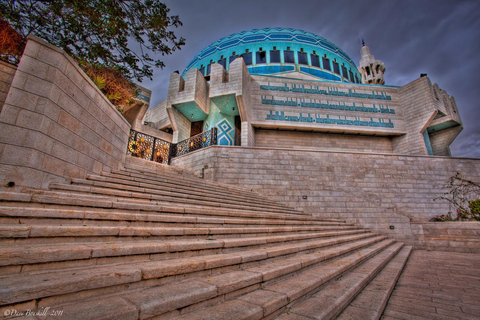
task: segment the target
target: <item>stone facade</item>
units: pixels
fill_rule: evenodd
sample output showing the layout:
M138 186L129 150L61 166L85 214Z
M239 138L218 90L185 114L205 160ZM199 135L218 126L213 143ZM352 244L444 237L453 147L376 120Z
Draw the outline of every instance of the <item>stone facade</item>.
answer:
M65 52L35 37L30 37L18 68L15 74L0 116L0 160L1 184L3 188L11 181L18 187L46 188L52 181L63 181L72 177L83 178L88 173L98 173L122 167L125 160L125 152L130 126L126 120Z
M169 116L174 132L174 142L189 138L191 123L202 119L207 125L212 111L208 106L212 104L227 118L238 113L242 123L242 146L263 146L300 148L317 146L327 150L350 150L401 154L446 156L450 154L448 146L463 128L454 99L424 76L401 87L385 86L286 78L281 76L250 75L242 59L237 59L230 65L228 73L220 64L212 64L210 81L202 77L196 68L188 72L185 80L178 74L172 74L168 100L146 115L151 123L166 124L165 113Z
M480 182L480 160L440 157L366 153L282 149L278 148L222 147L217 146L194 152L174 159L172 164L215 181L245 187L262 193L271 198L322 217L345 218L349 221L409 243L424 242L422 225L435 215L444 214L450 210L448 203L432 200L445 192L445 185L450 177L457 171L463 176Z

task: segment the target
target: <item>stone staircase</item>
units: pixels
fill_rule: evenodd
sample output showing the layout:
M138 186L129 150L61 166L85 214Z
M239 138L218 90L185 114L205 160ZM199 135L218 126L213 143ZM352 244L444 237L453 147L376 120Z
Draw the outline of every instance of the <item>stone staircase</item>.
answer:
M209 182L174 168L131 158L123 170L72 180L70 184L55 183L47 190L28 190L22 193L0 192L0 312L4 315L6 310L60 310L65 319L272 319L378 319L411 251L409 247L340 220L317 218L273 201L240 187ZM44 314L24 319L45 319Z

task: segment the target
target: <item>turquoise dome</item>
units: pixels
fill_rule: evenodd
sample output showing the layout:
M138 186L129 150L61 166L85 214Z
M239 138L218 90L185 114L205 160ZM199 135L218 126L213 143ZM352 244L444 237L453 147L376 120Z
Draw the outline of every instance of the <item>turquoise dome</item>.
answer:
M355 64L348 55L334 44L322 37L306 31L290 28L264 28L250 30L232 34L219 40L208 46L195 56L182 73L183 77L191 68L197 68L207 77L210 73L210 64L215 63L221 63L228 71L229 64L238 57L243 57L251 74L265 75L286 74L294 72L300 72L319 79L357 83L361 83L361 77Z

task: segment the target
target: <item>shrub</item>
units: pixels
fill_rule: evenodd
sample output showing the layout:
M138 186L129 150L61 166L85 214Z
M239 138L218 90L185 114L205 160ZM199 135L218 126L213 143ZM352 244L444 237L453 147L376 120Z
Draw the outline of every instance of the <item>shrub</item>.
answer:
M0 16L0 60L16 65L18 64L23 53L26 43L26 39L13 29L7 21Z
M480 220L480 216L478 212L480 211L480 185L472 181L462 178L459 172L456 172L455 175L450 178L448 184L444 187L449 190L442 196L438 197L432 200L444 200L450 203L450 206L454 208L455 212L450 211L445 215L440 215L432 218L430 221L449 221L476 220Z
M124 107L132 104L134 99L138 94L134 84L123 76L121 72L115 69L102 66L89 64L80 60L79 65L92 80L95 84L117 108L122 114Z
M470 211L472 215L475 219L480 221L480 199L478 199L470 201L469 205Z

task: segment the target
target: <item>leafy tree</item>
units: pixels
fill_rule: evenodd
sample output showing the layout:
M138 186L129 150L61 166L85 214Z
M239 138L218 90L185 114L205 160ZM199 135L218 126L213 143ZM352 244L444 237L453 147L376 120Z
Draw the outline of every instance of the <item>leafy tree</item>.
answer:
M154 67L164 68L164 64L161 60L150 57L149 53L167 55L178 49L186 42L183 38L178 39L169 27L178 27L182 25L177 15L169 15L170 9L157 0L4 0L0 0L0 11L5 19L9 21L12 27L24 36L35 35L61 48L78 60L82 60L95 65L101 65L118 69L128 79L136 78L139 82L145 77L152 79Z

